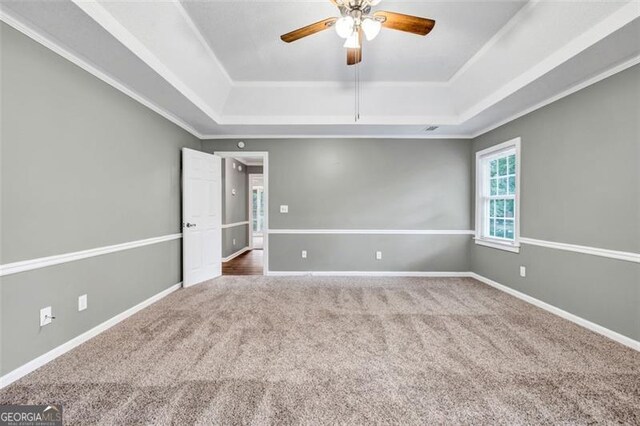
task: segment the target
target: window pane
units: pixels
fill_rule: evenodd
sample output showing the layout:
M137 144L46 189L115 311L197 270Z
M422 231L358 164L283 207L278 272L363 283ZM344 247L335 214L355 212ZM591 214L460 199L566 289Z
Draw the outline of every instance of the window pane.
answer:
M507 174L508 169L507 164L507 158L505 157L503 157L498 159L498 165L499 175L502 176L506 176Z
M497 195L497 179L491 179L490 182L490 195Z
M508 156L508 174L513 175L511 174L515 174L515 154Z
M505 215L505 216L509 218L513 218L514 216L514 200L506 200Z
M492 160L490 163L490 177L495 177L497 174L497 160Z
M505 200L496 200L496 212L495 217L503 217L505 216L504 211Z
M490 200L490 210L489 215L490 217L494 217L495 215L495 200Z
M513 240L514 238L514 221L512 220L505 220L505 238L507 238Z
M498 181L498 195L506 195L507 193L508 178L504 177L505 178L499 178Z
M496 219L495 230L496 231L495 236L501 238L505 237L504 236L504 219Z
M491 219L490 222L490 226L489 235L491 236L495 236L495 219Z
M515 194L516 189L516 185L515 176L512 176L508 178L508 186L509 194Z

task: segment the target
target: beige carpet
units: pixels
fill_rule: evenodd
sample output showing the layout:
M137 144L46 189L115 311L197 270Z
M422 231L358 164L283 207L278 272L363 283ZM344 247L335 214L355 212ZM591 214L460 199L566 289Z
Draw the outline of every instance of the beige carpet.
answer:
M226 277L190 289L178 291L0 392L0 403L62 403L68 424L250 424L366 424L448 424L613 423L640 424L640 354L471 279L264 277Z

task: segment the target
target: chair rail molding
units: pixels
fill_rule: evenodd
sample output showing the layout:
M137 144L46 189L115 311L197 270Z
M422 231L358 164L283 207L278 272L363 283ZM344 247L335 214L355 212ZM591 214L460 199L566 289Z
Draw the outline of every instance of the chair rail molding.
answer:
M471 230L409 230L377 229L270 229L265 231L267 234L345 234L368 235L473 235L475 231Z
M176 233L163 236L139 240L118 244L52 256L44 257L21 261L0 265L0 276L4 276L32 270L74 261L121 251L174 240L182 238L182 233Z
M226 224L221 225L222 230L223 229L226 229L241 226L250 224L249 223L249 221L240 221L242 222L238 222Z
M632 262L636 263L640 263L640 253L627 252L587 246L548 241L530 238L522 237L520 239L520 243L525 244L549 248L580 253L597 256Z

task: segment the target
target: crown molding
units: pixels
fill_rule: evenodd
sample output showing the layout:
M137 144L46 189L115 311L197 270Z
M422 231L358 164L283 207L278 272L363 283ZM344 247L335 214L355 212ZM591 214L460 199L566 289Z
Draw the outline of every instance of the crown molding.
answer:
M536 80L580 53L640 16L640 8L633 0L584 33L578 36L533 67L474 104L459 115L458 119L460 123L464 123L529 84Z
M321 135L300 133L294 134L212 134L198 131L189 124L128 87L70 51L64 48L50 37L36 30L9 13L6 9L1 9L0 16L2 21L142 104L201 140L214 139L267 139L271 138L286 139L306 138L437 139L474 139L492 130L639 63L640 55L607 70L556 95L479 130L446 135L422 133L413 134L395 133L380 135L334 133ZM204 101L197 97L196 101L182 90L179 79L176 84L143 58L146 54L149 61L161 62L145 47L104 8L79 0L73 0L81 9L97 7L100 11L95 13L108 15L108 19L116 29L107 30L117 39L131 37L143 50L141 57L138 51L133 52L177 89L195 105L202 110L219 125L240 126L263 125L353 125L356 132L358 126L377 125L423 125L427 123L435 123L444 127L462 125L511 93L513 87L520 87L533 77L528 72L526 76L521 76L477 103L475 107L457 115L435 116L406 115L390 116L367 116L355 125L350 116L305 116L217 115L212 109L208 112L200 108ZM640 9L632 2L623 6L607 18L545 60L534 71L538 78L546 73L549 66L563 62L599 40L640 16ZM447 82L393 82L387 81L362 83L367 87L377 88L394 87L445 87L456 81L479 58L486 54L496 42L507 35L509 30L527 15L527 11L542 1L535 0L525 6L502 28ZM177 8L196 38L205 48L211 60L220 66L231 87L263 87L263 82L233 81L183 6L176 1ZM309 84L316 87L343 87L347 82L277 82L264 82L275 87L305 87Z
M101 4L95 1L89 2L82 0L70 0L77 6L127 48L151 68L179 91L191 102L211 119L216 122L220 122L220 115L167 66L131 32L124 26Z
M4 8L0 8L0 20L45 47L77 66L145 106L199 139L203 139L203 135L181 119L147 99L97 68L77 55L66 49L49 37L28 26L20 20L8 12Z
M238 140L247 139L245 140L260 139L335 139L339 138L358 139L472 139L472 135L464 134L457 135L453 134L449 135L427 135L413 134L409 135L405 134L366 135L359 134L355 135L345 134L294 134L288 135L284 134L246 134L242 135L228 134L220 134L210 135L204 134L201 139L204 140Z
M480 136L539 109L590 86L640 63L640 55L638 55L587 80L577 84L558 94L550 97L534 105L504 119L470 135L474 139Z

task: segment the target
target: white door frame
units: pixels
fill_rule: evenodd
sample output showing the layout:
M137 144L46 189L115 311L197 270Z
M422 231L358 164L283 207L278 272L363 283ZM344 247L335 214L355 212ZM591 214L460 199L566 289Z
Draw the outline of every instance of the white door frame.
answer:
M214 154L224 158L234 158L240 161L244 158L249 157L262 157L263 161L263 173L264 199L264 218L263 241L263 274L266 276L269 272L269 253L268 249L269 225L269 209L268 166L268 152L264 151L215 151ZM249 238L251 238L250 226L252 226L251 219L251 211L249 211ZM252 246L252 241L249 241L250 247Z
M263 178L263 173L252 173L248 175L248 195L249 217L249 235L248 244L250 249L254 249L253 240L252 221L253 223L253 202L251 182L253 177L259 176ZM264 197L264 182L263 184L263 199ZM265 232L263 228L263 238ZM264 216L264 210L263 213Z

